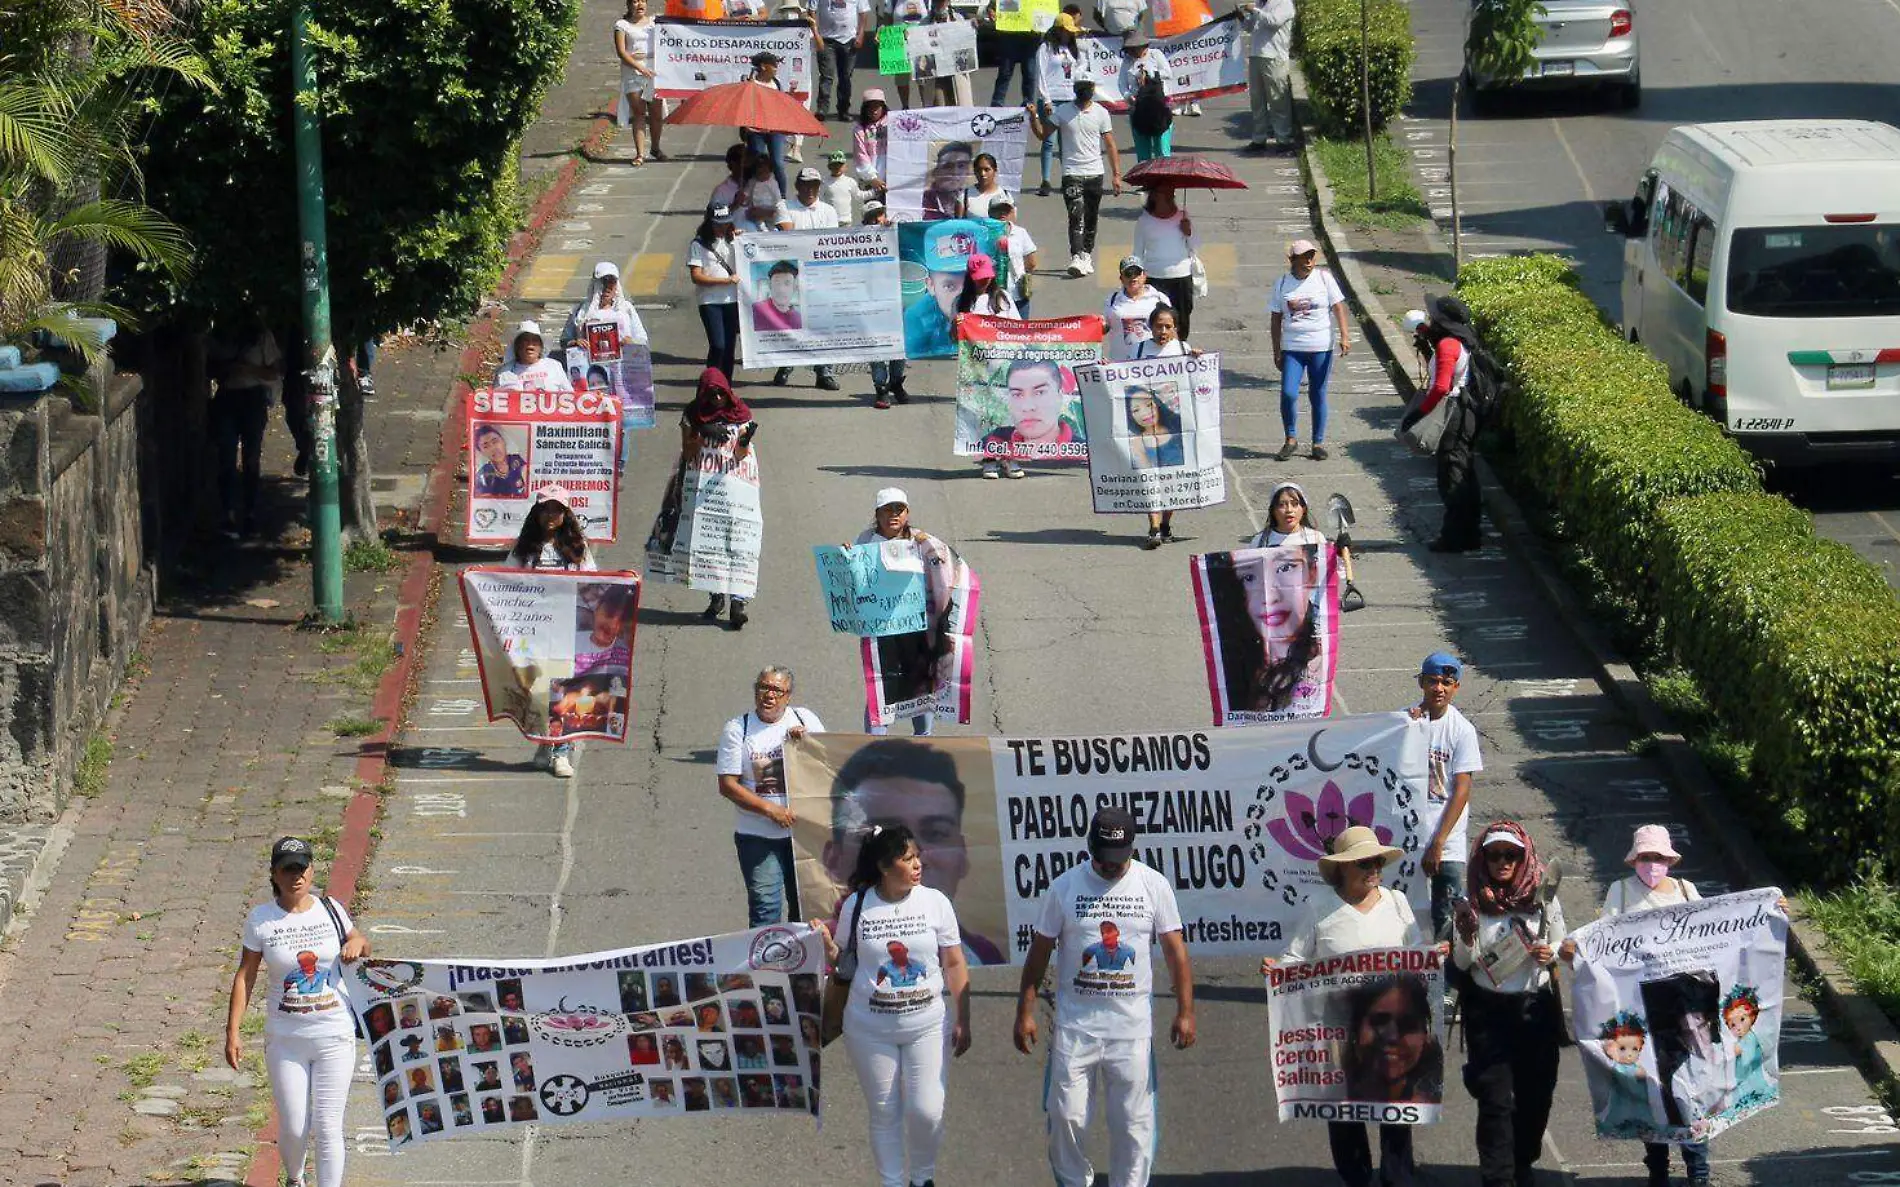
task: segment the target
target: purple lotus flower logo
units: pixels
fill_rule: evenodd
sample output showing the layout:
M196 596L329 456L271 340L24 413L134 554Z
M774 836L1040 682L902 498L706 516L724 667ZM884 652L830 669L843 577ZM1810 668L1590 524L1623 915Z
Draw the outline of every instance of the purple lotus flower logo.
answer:
M1330 852L1332 841L1349 827L1359 826L1372 827L1382 845L1391 843L1391 829L1374 825L1374 796L1369 792L1355 796L1349 803L1337 783L1327 780L1316 801L1297 790L1286 793L1286 815L1267 822L1266 831L1289 855L1313 862Z
M898 116L896 122L899 130L909 133L914 133L921 130L925 125L921 117L906 113Z

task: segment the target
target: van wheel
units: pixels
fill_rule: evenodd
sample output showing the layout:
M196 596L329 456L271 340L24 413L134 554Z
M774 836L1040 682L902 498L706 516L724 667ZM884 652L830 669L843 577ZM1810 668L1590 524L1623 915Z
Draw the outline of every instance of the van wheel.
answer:
M1641 98L1641 86L1640 79L1618 87L1617 97L1619 109L1627 111L1636 109L1640 106Z
M1680 400L1685 406L1694 409L1700 409L1700 405L1696 399L1689 381L1685 379L1680 383L1677 394Z

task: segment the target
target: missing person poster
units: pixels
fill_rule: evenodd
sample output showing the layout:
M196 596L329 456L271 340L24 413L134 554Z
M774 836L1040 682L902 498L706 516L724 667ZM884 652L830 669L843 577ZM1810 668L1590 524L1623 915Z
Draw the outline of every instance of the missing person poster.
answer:
M466 535L469 544L514 544L538 490L559 484L569 492L569 507L582 523L587 540L606 543L617 539L618 475L622 408L611 394L592 390L571 392L478 388L470 393L468 422L469 481Z
M1020 192L1026 148L1029 140L1028 115L1022 108L994 107L926 107L892 112L886 122L888 142L886 165L887 201L893 222L954 219L966 191L975 187L974 158L987 152L998 164L998 184L1013 195ZM949 26L920 26L911 32L944 28Z
M801 102L809 100L814 63L810 26L803 21L697 20L667 16L654 21L655 96L664 99L685 99L716 85L745 81L753 74L752 57L768 50L781 58L777 76L785 91Z
M1439 1121L1446 1073L1443 966L1438 951L1430 947L1364 950L1307 962L1276 965L1268 976L1270 1054L1280 1121L1311 1120L1397 1125L1426 1125Z
M909 25L906 30L906 47L913 76L921 80L976 72L978 65L976 26L974 20L954 20L940 23Z
M655 427L655 401L650 344L644 340L623 340L616 325L593 323L586 327L587 343L566 348L565 359L573 389L610 393L621 403L622 447L632 432Z
M682 458L669 483L647 541L648 578L664 583L683 584L694 590L749 600L756 592L762 543L762 513L757 449L746 448L742 457L736 440L712 441L702 437L699 450L690 458Z
M929 222L906 222L899 226L900 275L906 357L913 360L956 357L955 325L958 314L956 305L967 276L969 258L980 251L995 262L998 278L1007 283L1006 224L994 219L957 219Z
M1195 555L1190 569L1216 726L1245 725L1327 715L1330 709L1338 657L1339 561L1332 543L1320 545L1295 545Z
M1020 460L1083 462L1090 456L1076 368L1100 361L1105 323L1100 315L1028 321L963 314L957 318L958 364L953 448L957 455Z
M1083 366L1076 373L1090 446L1088 456L1094 510L1099 513L1131 513L1182 510L1217 505L1225 500L1225 471L1222 456L1219 355L1203 353Z
M901 538L869 542L851 546L821 545L812 546L822 594L825 599L832 632L865 638L917 633L928 629L929 579L921 555L911 540Z
M392 1151L420 1141L493 1134L509 1126L721 1114L819 1113L821 981L825 951L817 932L798 924L543 960L422 960L369 958L348 967L355 978L348 998L362 1028Z
M752 369L891 360L904 354L904 321L899 299L898 231L892 227L869 227L746 234L739 237L738 291L743 365Z
M1163 55L1169 66L1168 97L1175 102L1243 91L1246 87L1246 45L1238 16L1230 13L1171 36L1156 36L1150 47ZM1071 69L1043 54L1040 82L1054 103L1073 100L1073 81L1086 78L1097 83L1096 100L1115 112L1125 111L1133 96L1123 91L1122 37L1104 34L1086 34L1078 37L1078 61Z
M1592 1097L1599 1136L1657 1142L1702 1142L1779 1101L1778 1043L1788 920L1776 903L1782 892L1769 887L1601 919L1575 931L1572 1027Z
M925 586L927 623L924 629L862 638L861 648L868 720L886 726L924 714L935 714L964 725L971 721L972 683L976 650L974 642L980 607L981 584L973 569L944 542L931 536L889 542L895 547L884 555L894 563L921 567Z
M568 570L471 568L461 573L461 588L489 720L510 719L533 741L552 744L589 736L625 743L630 715L631 663L641 578L633 572L581 572Z
M1432 824L1422 816L1428 790L1426 724L1400 712L1234 730L1071 737L925 737L810 734L786 744L785 757L801 903L807 915L831 916L861 844L872 826L906 825L920 838L926 883L953 898L970 957L981 963L1019 963L1028 949L1041 898L1057 875L1085 860L1088 823L1098 807L1127 808L1138 822L1136 856L1175 886L1189 946L1196 955L1263 956L1282 952L1308 895L1334 893L1320 878L1316 861L1344 828L1363 824L1406 855L1391 867L1389 884L1421 913L1429 911L1429 882L1418 861Z

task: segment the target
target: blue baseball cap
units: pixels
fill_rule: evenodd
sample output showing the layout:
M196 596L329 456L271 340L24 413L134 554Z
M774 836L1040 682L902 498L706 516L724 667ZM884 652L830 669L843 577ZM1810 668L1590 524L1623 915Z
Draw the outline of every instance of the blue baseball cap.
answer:
M981 250L983 226L973 220L953 219L932 224L924 233L922 244L922 262L928 271L966 273L970 256Z
M1461 678L1463 665L1461 661L1447 652L1437 651L1426 657L1421 664L1420 676L1441 676L1448 677L1455 681Z

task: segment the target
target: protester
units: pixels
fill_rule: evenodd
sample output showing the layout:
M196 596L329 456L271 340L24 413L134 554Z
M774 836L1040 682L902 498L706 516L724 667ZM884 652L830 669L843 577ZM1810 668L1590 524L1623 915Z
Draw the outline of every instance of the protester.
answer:
M836 102L835 111L839 122L849 122L855 64L871 28L872 0L818 0L816 16L818 80L816 102L819 113L831 108L835 88Z
M647 342L647 333L637 310L621 289L619 268L610 261L600 261L595 266L587 295L571 311L562 333L563 346L589 347L588 332L590 326L605 325L612 326L622 344Z
M905 26L926 23L931 7L928 0L888 0L881 18L883 24ZM908 69L904 73L891 76L898 90L902 106L907 109L911 106L911 74ZM919 105L928 106L929 80L925 79L924 89L919 99L927 100Z
M1428 756L1427 802L1420 824L1432 831L1420 864L1431 880L1431 918L1435 939L1449 939L1453 909L1463 898L1467 875L1465 857L1469 850L1467 821L1473 775L1483 770L1479 736L1473 724L1452 705L1462 674L1462 662L1447 652L1437 651L1423 659L1417 680L1422 694L1420 702L1407 710L1412 719L1426 721Z
M207 342L207 375L218 383L210 404L210 419L218 449L218 485L224 535L244 539L254 534L261 491L261 451L273 404L279 400L284 386L284 359L273 333L255 318L233 332L215 332Z
M893 403L908 403L910 397L904 386L907 369L907 360L901 356L890 360L873 361L869 364L874 386L873 408L882 410L889 409ZM863 220L865 225L888 226L890 222L884 203L874 199L866 202Z
M874 827L859 851L834 931L823 919L811 919L811 926L824 937L834 985L850 987L843 1015L843 1036L867 1102L873 1159L883 1187L932 1184L942 1138L949 1052L961 1057L971 1045L969 974L954 906L946 895L923 884L924 864L916 836L906 826ZM954 1014L945 1005L946 995L954 1004Z
M1072 81L1080 60L1079 27L1073 15L1061 13L1044 35L1031 66L1038 81L1034 106L1040 117L1047 123L1052 117L1051 101L1070 101L1074 94ZM1040 174L1039 196L1050 196L1051 161L1056 147L1054 140L1042 137L1039 150ZM1045 93L1044 80L1060 80L1060 93Z
M1042 38L1034 29L1006 30L996 27L999 6L996 0L986 0L978 18L980 24L986 24L993 28L995 60L997 75L989 101L991 107L1005 106L1011 78L1019 68L1022 72L1021 95L1024 104L1035 101L1038 96L1038 79L1031 64ZM1012 10L1020 11L1020 5L1010 4Z
M719 793L735 806L734 840L748 904L748 927L755 928L801 918L791 838L795 815L788 805L782 752L786 740L825 730L816 713L788 703L795 686L791 669L770 665L758 673L753 686L755 709L725 722L716 753L716 780Z
M711 192L708 201L708 206L724 206L735 209L739 206L740 194L751 171L749 156L743 143L737 143L727 147L725 158L728 176L720 181Z
M1012 201L1011 194L998 183L999 170L997 159L990 152L981 152L972 159L975 185L964 190L961 205L963 216L971 218L994 218L992 211L995 201Z
M1252 138L1245 150L1287 152L1293 144L1291 69L1291 53L1296 14L1294 0L1251 0L1238 10L1251 42L1248 83L1252 122Z
M682 483L685 470L697 465L702 451L717 450L731 442L736 460L743 461L749 454L758 427L748 405L736 396L726 376L715 368L702 370L693 399L683 411L681 421L681 454L674 481ZM742 630L749 620L746 599L734 596L730 600L729 623L734 631ZM704 621L716 621L722 613L728 613L728 597L714 592L701 616ZM683 491L668 497L679 498Z
M736 370L739 335L738 286L734 218L730 206L709 206L686 256L689 276L695 286L697 307L707 342L706 366L730 378Z
M1399 848L1381 844L1372 828L1353 825L1333 839L1330 852L1317 860L1321 876L1337 897L1310 896L1297 919L1281 958L1261 960L1261 976L1269 976L1276 965L1322 960L1370 949L1415 948L1425 942L1407 898L1381 885L1384 867L1405 856ZM1369 1143L1363 1122L1328 1122L1328 1136L1335 1168L1347 1187L1371 1187L1373 1172ZM1380 1181L1383 1187L1410 1187L1414 1180L1412 1127L1380 1124ZM1435 1101L1443 1090L1443 1050L1435 1041L1409 1074L1413 1091L1395 1095L1387 1091L1372 1099L1412 1099L1422 1094ZM1420 1003L1426 1008L1410 1021L1430 1035L1429 1001Z
M1113 194L1119 196L1122 190L1120 160L1112 134L1112 120L1107 110L1094 101L1095 83L1088 79L1077 79L1074 84L1075 100L1056 105L1047 124L1033 105L1028 107L1032 133L1045 142L1053 135L1060 135L1063 197L1068 216L1068 232L1071 260L1068 271L1072 278L1094 273L1093 255L1106 167Z
M538 321L525 320L520 323L495 377L495 386L502 388L553 391L572 391L571 381L563 361L546 357L544 340Z
M826 57L825 48L819 35L815 0L779 0L771 15L772 20L804 23L810 35L808 46L816 58ZM786 159L795 162L803 162L802 148L805 138L803 134L794 133L787 137ZM809 90L801 104L808 111L816 111L817 94Z
M570 496L565 488L555 485L538 490L506 563L510 567L532 569L557 569L571 571L598 571L598 564L585 538L583 525L569 506ZM549 768L557 778L573 777L577 743L538 743L532 763L535 768Z
M926 85L924 98L934 98L934 106L969 107L974 105L971 72L951 69L952 63L938 61L936 72ZM966 19L952 7L951 0L932 0L930 13L925 24L944 24Z
M1113 806L1099 809L1090 823L1087 844L1090 860L1059 875L1045 894L1021 975L1014 1033L1016 1049L1029 1055L1038 1040L1039 995L1051 953L1059 953L1055 998L1055 1025L1045 1082L1050 1164L1059 1187L1089 1187L1096 1179L1081 1146L1100 1078L1109 1134L1109 1182L1130 1187L1148 1182L1155 1154L1157 1131L1151 1005L1153 986L1152 947L1159 940L1177 998L1170 1039L1177 1048L1192 1047L1197 1036L1191 965L1175 895L1167 877L1133 858L1136 828L1132 814Z
M945 542L911 526L908 495L900 488L887 487L876 492L873 522L856 537L851 546L900 539L910 540L926 574L927 629L910 634L881 637L873 642L879 649L880 667L893 682L934 683L935 669L958 559ZM928 710L914 716L911 721L913 736L930 736L934 731L934 713ZM888 727L877 722L867 706L864 732L875 735L886 735Z
M857 210L861 195L861 190L856 180L848 174L850 154L843 150L833 150L826 155L828 176L821 189L821 200L832 209L836 216L838 226L853 226L859 223Z
M1275 457L1284 462L1297 452L1297 417L1299 390L1303 377L1308 381L1313 421L1311 459L1324 461L1329 456L1323 445L1327 421L1326 395L1335 351L1342 358L1350 352L1346 298L1329 270L1315 267L1317 246L1308 239L1297 239L1288 248L1289 271L1277 281L1268 304L1274 363L1281 374L1281 414L1286 441Z
M627 0L626 16L615 23L614 48L620 63L620 101L616 114L620 127L631 127L634 150L631 165L644 165L647 150L645 140L650 135L653 159L664 162L667 158L659 148L663 112L654 95L656 73L652 63L654 25L646 0Z
M880 197L884 195L888 140L886 123L889 109L882 88L869 88L865 92L853 130L853 168L864 187Z
M788 189L784 165L786 157L786 135L779 133L744 128L747 148L754 156L769 160L772 173L781 193ZM753 69L748 79L756 84L784 92L786 88L777 75L781 59L770 51L760 51L751 58Z
M1144 260L1140 256L1131 255L1122 258L1119 264L1120 287L1110 293L1104 302L1103 313L1106 324L1105 344L1109 361L1127 361L1136 357L1136 348L1149 337L1149 315L1158 307L1171 305L1168 294L1148 283Z
M1017 320L1022 319L1009 295L1006 284L998 277L993 257L981 252L975 252L969 258L965 288L958 300L958 312Z
M1140 391L1131 386L1127 392L1127 430L1137 469L1185 465L1185 439L1179 409L1152 391ZM1147 358L1199 356L1201 352L1181 340L1177 333L1176 310L1164 304L1153 309L1148 316L1149 337L1137 343L1132 358L1138 360ZM1173 539L1173 511L1148 512L1149 532L1142 546L1150 551Z
M1513 820L1498 820L1486 826L1471 856L1466 898L1454 911L1453 960L1470 982L1461 995L1468 1055L1462 1078L1478 1105L1476 1142L1482 1187L1525 1187L1533 1181L1557 1080L1564 1019L1551 969L1566 931L1561 904L1545 889L1545 869L1525 828Z
M1451 553L1470 551L1482 546L1481 493L1475 470L1475 446L1480 417L1470 398L1471 371L1479 345L1468 308L1456 297L1436 297L1430 304L1430 320L1422 329L1423 336L1434 343L1431 377L1426 394L1401 422L1401 432L1410 428L1447 398L1454 401L1436 448L1438 488L1445 509L1439 536L1428 546L1432 552Z
M1004 222L1008 228L1006 243L1009 279L1008 286L1010 298L1023 319L1029 319L1031 315L1029 302L1032 291L1032 274L1037 266L1037 246L1027 227L1017 221L1016 203L1013 197L1005 194L992 200L989 206L990 216Z
M1149 7L1145 0L1097 0L1095 11L1098 22L1103 31L1113 36L1138 36L1142 13Z
M1282 481L1271 490L1268 500L1269 522L1248 544L1248 548L1270 548L1288 544L1301 545L1324 545L1327 541L1324 534L1312 526L1310 510L1303 487L1292 481Z
M277 1114L278 1152L290 1185L303 1184L306 1155L314 1143L316 1187L342 1187L345 1155L344 1112L356 1061L356 1040L351 1011L343 995L341 963L353 963L369 954L369 944L340 902L312 894L313 847L302 839L283 836L270 852L271 901L252 908L242 930L240 962L230 988L224 1056L231 1069L240 1070L243 1056L242 1023L261 968L266 975L265 1065Z
M820 230L840 227L838 213L821 198L823 179L817 168L807 166L800 169L795 180L795 198L780 203L773 217L778 230ZM820 364L813 367L816 385L820 390L837 391L840 385L829 365ZM779 367L772 382L780 387L788 384L793 374L793 367Z
M1168 101L1169 64L1163 52L1153 47L1144 35L1137 31L1129 34L1123 41L1119 80L1120 90L1130 101L1129 111L1134 147L1138 161L1170 156L1173 113Z
M737 230L744 232L769 232L777 229L777 218L785 191L774 178L772 161L764 155L748 151L752 173L741 187L739 205L735 209Z
M1177 203L1175 187L1157 185L1147 193L1142 212L1136 219L1133 254L1142 260L1151 284L1167 296L1179 319L1179 333L1184 337L1189 336L1195 295L1193 277L1198 247L1190 217Z

